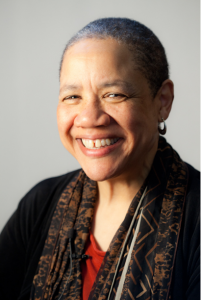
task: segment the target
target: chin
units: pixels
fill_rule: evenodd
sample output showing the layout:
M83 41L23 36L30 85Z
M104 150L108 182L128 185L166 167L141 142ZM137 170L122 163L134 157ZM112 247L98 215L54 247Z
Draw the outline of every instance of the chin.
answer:
M86 174L91 180L96 181L103 181L109 179L108 177L108 173L106 177L106 174L99 172L95 172L91 170L87 170L83 169Z
M89 168L87 165L87 167L83 166L82 167L87 176L92 180L97 181L103 181L111 178L112 176L113 178L112 170L107 167L106 168L102 166L102 168L99 164L97 167L94 163L94 166Z

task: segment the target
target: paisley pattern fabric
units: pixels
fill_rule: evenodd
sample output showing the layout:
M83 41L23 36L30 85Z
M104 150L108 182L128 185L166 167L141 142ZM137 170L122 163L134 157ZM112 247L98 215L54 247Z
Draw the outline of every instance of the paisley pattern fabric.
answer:
M120 299L127 300L170 299L169 292L181 225L188 178L187 169L185 164L164 138L160 137L158 149L152 168L145 182L134 198L122 223L115 235L109 247L95 281L89 297L90 300L106 300L110 293L110 300L115 299L119 282L136 228L139 224L139 231L133 248ZM91 226L96 199L97 191L96 183L88 178L82 170L79 174L64 190L59 200L55 211L33 283L30 300L55 299L82 299L81 259ZM138 216L135 221L119 264L117 269L117 265L126 235L137 206L146 185L146 193L141 205ZM70 275L70 247L69 238L72 234L71 228L74 228L73 251L79 257L73 258L72 271Z

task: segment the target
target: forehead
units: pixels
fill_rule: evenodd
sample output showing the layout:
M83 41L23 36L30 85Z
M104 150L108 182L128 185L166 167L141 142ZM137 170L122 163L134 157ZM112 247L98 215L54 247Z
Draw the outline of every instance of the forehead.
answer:
M93 38L91 39L86 39L79 41L70 47L66 52L64 56L62 67L65 65L69 64L70 61L75 60L83 60L85 59L89 61L95 60L109 62L117 64L125 63L128 61L132 60L132 56L131 52L127 47L127 46L111 38L103 39L97 39Z
M110 73L115 70L129 69L134 69L134 65L133 58L131 51L123 44L119 43L113 39L109 38L107 39L88 39L82 40L71 46L65 53L61 69L60 77L61 81L64 76L68 75L85 70L85 71L91 69L91 71L99 73L99 74L108 72Z
M60 92L64 90L68 86L76 88L87 88L91 86L98 88L109 86L111 83L117 86L116 82L122 82L126 83L123 87L133 86L141 90L147 86L147 81L136 65L132 53L125 44L120 43L113 39L110 38L106 39L87 39L79 41L68 49L65 54L64 57L60 75Z
M128 47L124 44L120 42L119 42L113 38L87 38L79 41L74 44L67 49L66 54L77 54L94 52L95 51L100 54L104 54L109 51L110 52L116 53L121 52L128 52Z

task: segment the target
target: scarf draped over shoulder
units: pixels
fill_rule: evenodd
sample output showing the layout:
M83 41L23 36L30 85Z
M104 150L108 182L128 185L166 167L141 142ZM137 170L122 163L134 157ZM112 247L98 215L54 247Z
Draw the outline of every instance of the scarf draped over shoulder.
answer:
M169 299L169 293L180 231L188 179L187 168L185 164L164 138L160 137L158 149L150 172L145 182L132 201L124 220L113 238L107 251L89 296L89 300L111 300L115 299L128 300ZM79 174L66 187L60 197L55 210L33 283L30 300L58 299L75 300L82 300L82 293L81 260L92 223L97 193L97 183L88 178L82 169ZM130 255L120 295L118 288L128 255ZM72 229L74 229L73 244L73 251L77 256L72 259L71 265L69 237L72 237ZM135 219L133 218L140 201L140 206ZM129 236L126 235L132 221L132 227ZM144 191L146 193L141 203L140 200ZM135 235L135 242L133 246L132 242Z

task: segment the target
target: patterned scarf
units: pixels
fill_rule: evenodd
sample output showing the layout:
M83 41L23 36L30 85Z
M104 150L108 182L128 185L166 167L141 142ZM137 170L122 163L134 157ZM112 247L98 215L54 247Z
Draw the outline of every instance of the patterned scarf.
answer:
M185 164L164 138L160 137L158 149L152 168L144 184L133 199L125 218L115 235L107 251L95 281L89 297L90 300L106 300L110 292L110 300L115 299L119 283L129 251L137 225L139 229L131 255L120 299L127 300L170 299L169 293L181 225L185 197L187 186L187 169ZM72 299L82 300L81 256L84 252L84 248L91 228L97 192L97 183L89 179L82 170L65 188L59 200L53 216L43 251L33 283L30 300ZM146 185L147 188L138 215L134 222L124 250L122 250L123 244L135 212ZM75 234L73 238L73 253L77 253L77 258L73 258L71 267L69 236L73 227ZM119 260L121 250L123 254Z

